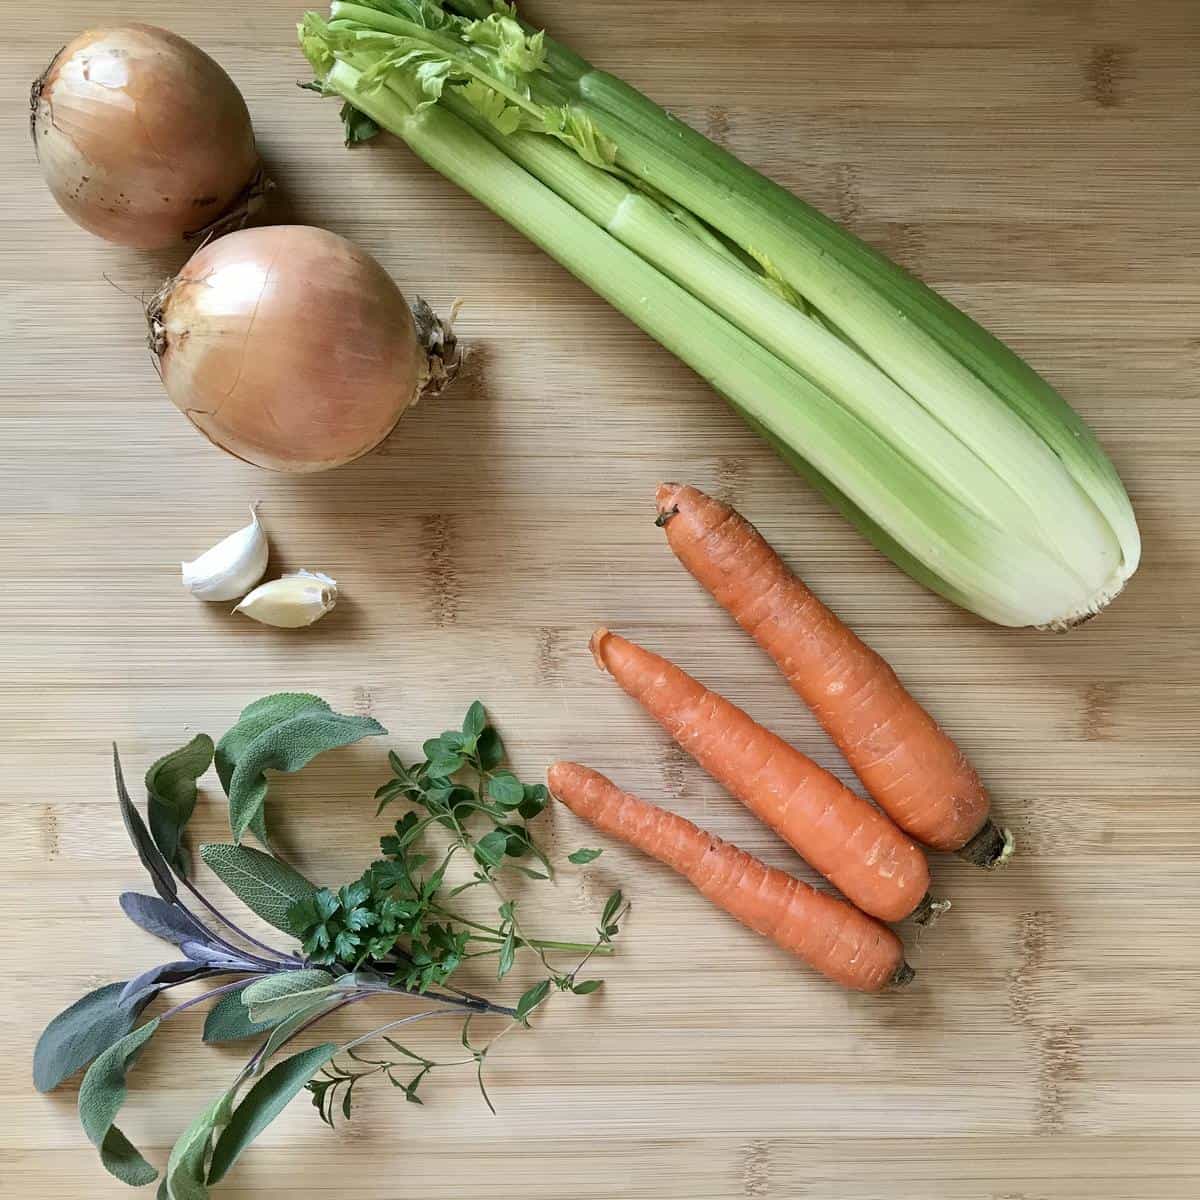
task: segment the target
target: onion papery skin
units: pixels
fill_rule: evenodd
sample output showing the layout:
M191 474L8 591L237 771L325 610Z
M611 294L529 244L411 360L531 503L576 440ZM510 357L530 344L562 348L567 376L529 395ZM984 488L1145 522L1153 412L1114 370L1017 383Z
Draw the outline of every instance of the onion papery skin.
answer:
M161 249L204 235L213 228L236 228L259 203L265 187L249 113L242 95L225 71L199 48L175 34L148 25L132 24L83 32L58 54L31 92L31 129L44 177L58 205L77 224L109 242L140 249Z
M246 461L277 472L303 473L325 470L359 458L386 438L427 381L427 359L418 342L411 311L401 291L374 258L337 234L306 226L275 226L238 231L202 247L151 304L151 340L170 400L215 444Z

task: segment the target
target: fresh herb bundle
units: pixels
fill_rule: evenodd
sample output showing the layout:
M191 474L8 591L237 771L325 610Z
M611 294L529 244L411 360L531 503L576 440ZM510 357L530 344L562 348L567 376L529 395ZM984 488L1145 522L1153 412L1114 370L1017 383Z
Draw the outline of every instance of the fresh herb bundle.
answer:
M542 785L524 785L504 765L504 746L480 702L472 705L461 726L425 743L423 762L407 767L394 753L389 755L394 776L377 791L381 810L398 800L410 806L380 843L381 855L357 878L335 889L319 887L274 855L240 843L248 831L268 847L266 769L293 773L326 750L387 732L370 718L338 714L313 695L277 694L251 704L218 744L201 734L147 771L147 821L131 801L114 747L117 795L126 828L157 894L123 893L120 906L136 925L179 948L182 957L91 992L49 1022L34 1052L34 1083L46 1092L87 1066L78 1097L81 1123L109 1172L134 1187L150 1183L159 1175L114 1123L127 1094L127 1076L150 1037L172 1016L212 999L202 1036L208 1043L259 1040L234 1082L197 1117L174 1145L158 1190L159 1200L203 1200L258 1134L306 1087L323 1121L350 1118L355 1090L362 1081L382 1074L412 1103L423 1104L419 1091L431 1071L470 1066L490 1109L483 1072L495 1042L528 1019L554 992L591 993L601 984L580 974L595 955L608 953L627 907L619 890L608 898L591 942L552 941L526 936L521 903L504 892L499 876L505 867L538 881L551 877L551 864L527 828L550 798ZM233 843L201 846L201 858L249 909L300 944L289 951L270 946L242 929L202 895L191 876L183 835L196 803L197 781L214 762L229 803ZM348 1005L387 998L415 1001L421 1006L339 1046L330 1041L267 1064L321 1020ZM505 978L522 952L532 956L542 977L509 1006L466 990L456 980L468 960L493 958L497 981ZM430 1058L391 1036L404 1026L454 1014L462 1018L462 1055L445 1062ZM495 923L465 917L453 906L456 895L483 887L496 896ZM199 980L207 989L139 1025L141 1014L163 992ZM488 1014L506 1018L502 1028L485 1041L472 1036L471 1019ZM469 863L469 879L450 887L446 874L455 858ZM360 1048L374 1040L389 1049L369 1058ZM569 860L586 864L599 852L579 849ZM426 848L435 829L443 832L436 856ZM572 967L557 966L557 955L575 956Z

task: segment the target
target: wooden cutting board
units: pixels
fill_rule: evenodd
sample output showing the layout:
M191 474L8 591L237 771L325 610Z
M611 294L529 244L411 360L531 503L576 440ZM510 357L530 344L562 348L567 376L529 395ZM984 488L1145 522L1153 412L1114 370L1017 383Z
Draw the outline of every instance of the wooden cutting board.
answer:
M775 459L701 382L537 251L393 143L343 152L333 106L294 89L306 71L291 42L301 0L109 0L104 15L164 23L217 56L244 90L280 193L273 218L329 226L376 253L405 289L444 309L458 296L474 358L468 381L407 420L380 453L336 473L298 480L263 474L215 452L165 400L146 352L139 302L182 258L111 249L68 224L42 187L20 116L28 83L60 45L101 14L91 0L49 0L11 13L0 70L10 120L0 143L0 456L4 781L0 805L5 980L0 1191L16 1198L120 1196L76 1123L74 1084L43 1098L29 1086L29 1052L44 1021L86 989L147 967L161 951L117 911L118 892L145 886L114 807L107 757L116 738L133 774L199 729L218 734L259 694L299 688L383 721L402 755L484 698L530 778L558 755L578 756L783 867L804 873L796 858L697 770L592 666L584 644L601 620L672 656L836 771L840 761L764 659L676 565L651 521L653 486L665 476L690 480L739 504L841 614L877 647L970 752L1020 841L1017 859L997 877L939 857L935 880L955 910L921 941L905 930L919 981L883 1000L843 994L723 917L671 875L618 848L540 888L549 928L586 933L608 888L623 886L635 905L600 994L552 1006L534 1033L505 1040L490 1077L499 1116L489 1116L466 1075L432 1081L422 1109L387 1087L365 1088L351 1124L332 1133L298 1100L236 1168L224 1196L816 1198L820 1200L1162 1200L1200 1195L1200 957L1197 950L1200 523L1200 15L1193 0L1064 0L538 3L528 14L923 275L1029 357L1091 421L1129 485L1146 539L1146 565L1107 615L1065 637L993 628L925 593L873 552ZM327 622L301 635L270 631L183 594L176 566L238 525L258 498L278 568L321 568L341 580L344 602ZM382 830L370 794L386 775L382 745L367 742L278 784L273 815L298 866L326 882L356 873ZM199 1047L197 1012L156 1038L139 1065L121 1126L158 1163L182 1128L237 1069L234 1053ZM559 856L597 839L566 813L549 814L543 834ZM224 808L207 786L195 836L221 838Z

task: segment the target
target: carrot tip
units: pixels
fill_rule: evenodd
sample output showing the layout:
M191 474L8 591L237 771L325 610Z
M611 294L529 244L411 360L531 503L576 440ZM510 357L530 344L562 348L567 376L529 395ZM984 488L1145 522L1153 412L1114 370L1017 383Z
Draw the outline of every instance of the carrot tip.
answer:
M1009 830L998 827L989 819L980 831L956 852L958 856L971 863L984 869L993 870L1005 865L1015 852L1015 838Z
M608 674L608 669L602 657L601 648L605 639L611 635L611 631L602 626L595 630L589 642L589 648L598 668Z
M674 505L679 493L682 489L682 485L674 482L665 482L658 485L656 492L656 505L660 514Z
M932 927L944 913L950 910L952 906L952 902L948 900L935 900L928 892L911 915L916 924L927 929Z

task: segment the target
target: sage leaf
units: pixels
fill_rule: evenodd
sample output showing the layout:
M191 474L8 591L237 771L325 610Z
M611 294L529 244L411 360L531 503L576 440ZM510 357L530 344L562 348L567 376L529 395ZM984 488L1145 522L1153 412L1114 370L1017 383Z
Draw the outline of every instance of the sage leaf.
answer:
M326 995L315 1002L294 1012L278 1024L270 1034L263 1046L261 1056L261 1063L265 1064L281 1045L297 1031L300 1027L320 1013L331 1011L333 1006L338 1002L336 996Z
M130 920L144 930L161 939L176 945L205 938L209 931L194 917L179 905L166 902L159 897L132 892L124 892L119 899L120 906Z
M159 1026L160 1018L155 1018L125 1036L97 1057L85 1075L80 1088L78 1103L81 1124L90 1141L99 1148L102 1163L111 1174L131 1186L141 1186L152 1182L158 1174L114 1124L127 1095L126 1075L139 1056L143 1047Z
M165 986L186 982L212 973L211 968L188 959L184 959L157 965L144 972L125 984L120 996L120 1002L126 1006L152 997Z
M242 956L231 952L224 948L197 941L189 941L181 944L180 948L186 957L194 963L202 964L214 970L259 972L262 964L257 964Z
M258 1022L266 1020L285 1019L301 1008L307 1007L336 990L335 978L325 971L314 968L292 971L281 971L254 982L242 993L242 1001L248 1010L251 1020Z
M150 875L156 892L164 901L173 901L177 895L177 884L168 864L152 838L130 797L125 784L117 747L113 745L113 757L115 781L122 818L142 864Z
M262 698L246 707L240 715L237 724L222 737L215 749L215 763L219 779L226 795L230 795L232 779L238 763L250 745L273 726L312 708L329 712L329 705L317 696L298 693L278 693ZM264 845L268 844L265 823L265 812L260 811L251 823L250 829Z
M240 1081L211 1103L193 1122L177 1140L170 1153L162 1187L166 1200L207 1200L210 1194L205 1182L208 1154L213 1135L223 1130L230 1119Z
M203 1041L211 1045L247 1039L268 1031L279 1023L275 1020L256 1022L252 1020L243 1000L244 990L255 981L247 981L243 988L235 990L221 997L208 1012L203 1029Z
M262 813L268 790L266 769L287 773L296 772L325 751L355 743L365 737L383 735L388 731L373 718L333 713L326 702L309 695L282 693L259 700L243 711L237 725L222 738L216 752L218 772L230 801L230 822L235 841L239 842L248 830L265 842L265 824Z
M225 844L206 844L201 847L201 858L250 910L282 932L296 935L287 917L292 905L315 895L318 889L296 870L270 855L249 847Z
M318 1069L330 1060L336 1051L335 1043L325 1043L308 1050L292 1055L268 1071L251 1089L235 1110L229 1123L216 1143L209 1171L208 1184L219 1182L253 1139L268 1126Z
M214 758L214 744L207 734L199 734L186 745L158 759L147 771L145 780L148 796L148 818L150 831L156 844L169 864L182 875L186 876L186 857L182 842L183 832L194 811L197 794L196 782L208 769Z
M142 1010L150 1000L150 995L132 1005L121 1005L120 996L127 983L121 981L108 984L87 994L53 1018L42 1033L35 1048L33 1060L33 1080L37 1090L48 1093L130 1032Z

